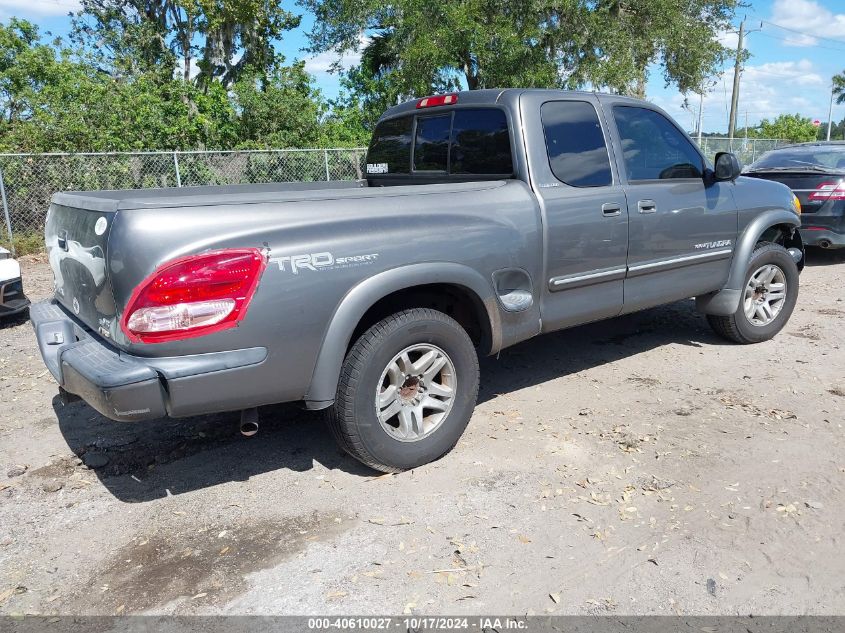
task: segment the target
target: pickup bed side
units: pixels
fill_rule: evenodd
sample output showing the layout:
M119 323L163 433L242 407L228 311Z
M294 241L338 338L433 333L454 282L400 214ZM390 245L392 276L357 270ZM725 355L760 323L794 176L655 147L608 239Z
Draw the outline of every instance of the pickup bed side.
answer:
M514 267L524 270L527 277L537 277L540 269L540 227L536 203L525 183L513 180L476 183L434 184L423 187L351 188L296 199L286 194L249 203L209 204L180 189L152 200L123 200L112 218L103 265L110 269L111 313L96 314L100 323L76 324L69 329L102 340L122 363L112 368L112 383L122 367L154 406L99 404L98 411L115 419L139 419L165 413L175 417L294 400L307 400L314 409L327 405L332 400L342 359L353 334L367 312L390 303L391 296L411 288L440 295L489 353L538 333L540 313L536 307L513 315L505 309L495 293L493 272ZM149 345L128 340L120 328L121 315L133 291L161 263L190 253L256 244L266 250L268 264L246 316L237 328L196 338ZM41 348L59 383L64 384L68 363L57 360L70 352L55 343ZM57 311L32 313L36 329L46 331L45 319L53 324ZM93 365L87 369L90 380L99 379ZM160 399L158 386L138 379L161 382ZM109 385L113 398L117 397L116 384ZM247 186L234 195L250 195ZM194 372L186 369L202 360Z

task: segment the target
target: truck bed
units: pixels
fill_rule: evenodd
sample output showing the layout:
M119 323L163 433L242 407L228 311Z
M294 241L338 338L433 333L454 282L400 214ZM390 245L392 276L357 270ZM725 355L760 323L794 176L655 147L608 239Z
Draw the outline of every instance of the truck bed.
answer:
M115 212L120 210L204 206L228 204L247 204L281 202L295 200L304 196L313 197L314 192L359 189L367 186L366 179L357 181L299 182L259 184L221 185L171 188L60 192L53 195L52 202L58 205L102 213Z

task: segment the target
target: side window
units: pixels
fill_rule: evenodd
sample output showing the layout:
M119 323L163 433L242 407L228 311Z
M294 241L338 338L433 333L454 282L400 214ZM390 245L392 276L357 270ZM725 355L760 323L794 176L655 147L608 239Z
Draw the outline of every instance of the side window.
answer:
M498 109L460 109L455 111L452 131L451 160L451 174L490 175L511 175L513 171L509 131L505 113Z
M541 108L541 121L543 126L548 156L551 169L556 178L569 185L577 187L589 187L606 186L612 184L612 176L608 153L596 110L591 103L580 101L551 101L543 104Z
M367 155L367 174L410 174L411 155L412 115L400 118L387 120L382 122L376 127Z
M451 122L451 114L431 117L418 117L417 121L414 151L414 170L421 171L446 171L448 167L449 146Z
M613 111L623 151L623 157L628 179L633 181L640 180L674 179L683 178L701 178L703 171L702 158L690 141L665 117L659 113L650 109L632 106L614 106Z

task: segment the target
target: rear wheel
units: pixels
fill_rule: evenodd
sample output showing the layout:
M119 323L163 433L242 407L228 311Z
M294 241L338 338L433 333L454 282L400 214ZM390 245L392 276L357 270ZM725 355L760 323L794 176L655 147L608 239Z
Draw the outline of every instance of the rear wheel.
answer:
M393 314L370 328L355 342L344 361L334 405L329 411L328 424L339 445L352 456L376 470L394 472L410 469L437 459L452 449L462 434L471 416L477 396L479 376L477 355L471 340L461 326L447 315L431 309L417 308Z
M735 342L744 344L761 342L772 338L784 327L791 315L797 301L799 285L799 274L796 264L786 249L777 244L764 242L755 247L746 275L739 306L734 314L727 316L708 315L707 319L714 331L726 338Z

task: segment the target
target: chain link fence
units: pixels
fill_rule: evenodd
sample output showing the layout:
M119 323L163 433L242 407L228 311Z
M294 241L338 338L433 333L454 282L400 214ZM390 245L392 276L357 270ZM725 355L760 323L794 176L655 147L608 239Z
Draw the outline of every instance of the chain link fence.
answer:
M5 227L0 243L7 248L11 245L19 254L41 249L44 222L51 196L58 191L144 188L305 181L350 180L362 178L366 148L345 149L241 151L205 152L201 151L175 152L45 154L0 154L0 199L3 209Z
M742 165L751 164L766 152L781 146L790 144L786 141L777 139L758 139L702 137L700 146L705 155L712 160L717 152L731 152L735 154Z
M45 216L52 194L58 191L79 190L118 189L303 181L350 180L362 178L366 148L239 151L210 152L200 151L178 152L42 154L0 154L0 200L4 211L5 229L0 244L22 253L40 249ZM749 164L764 153L786 143L775 139L737 139L702 137L701 148L710 159L719 151L734 151L742 164Z

